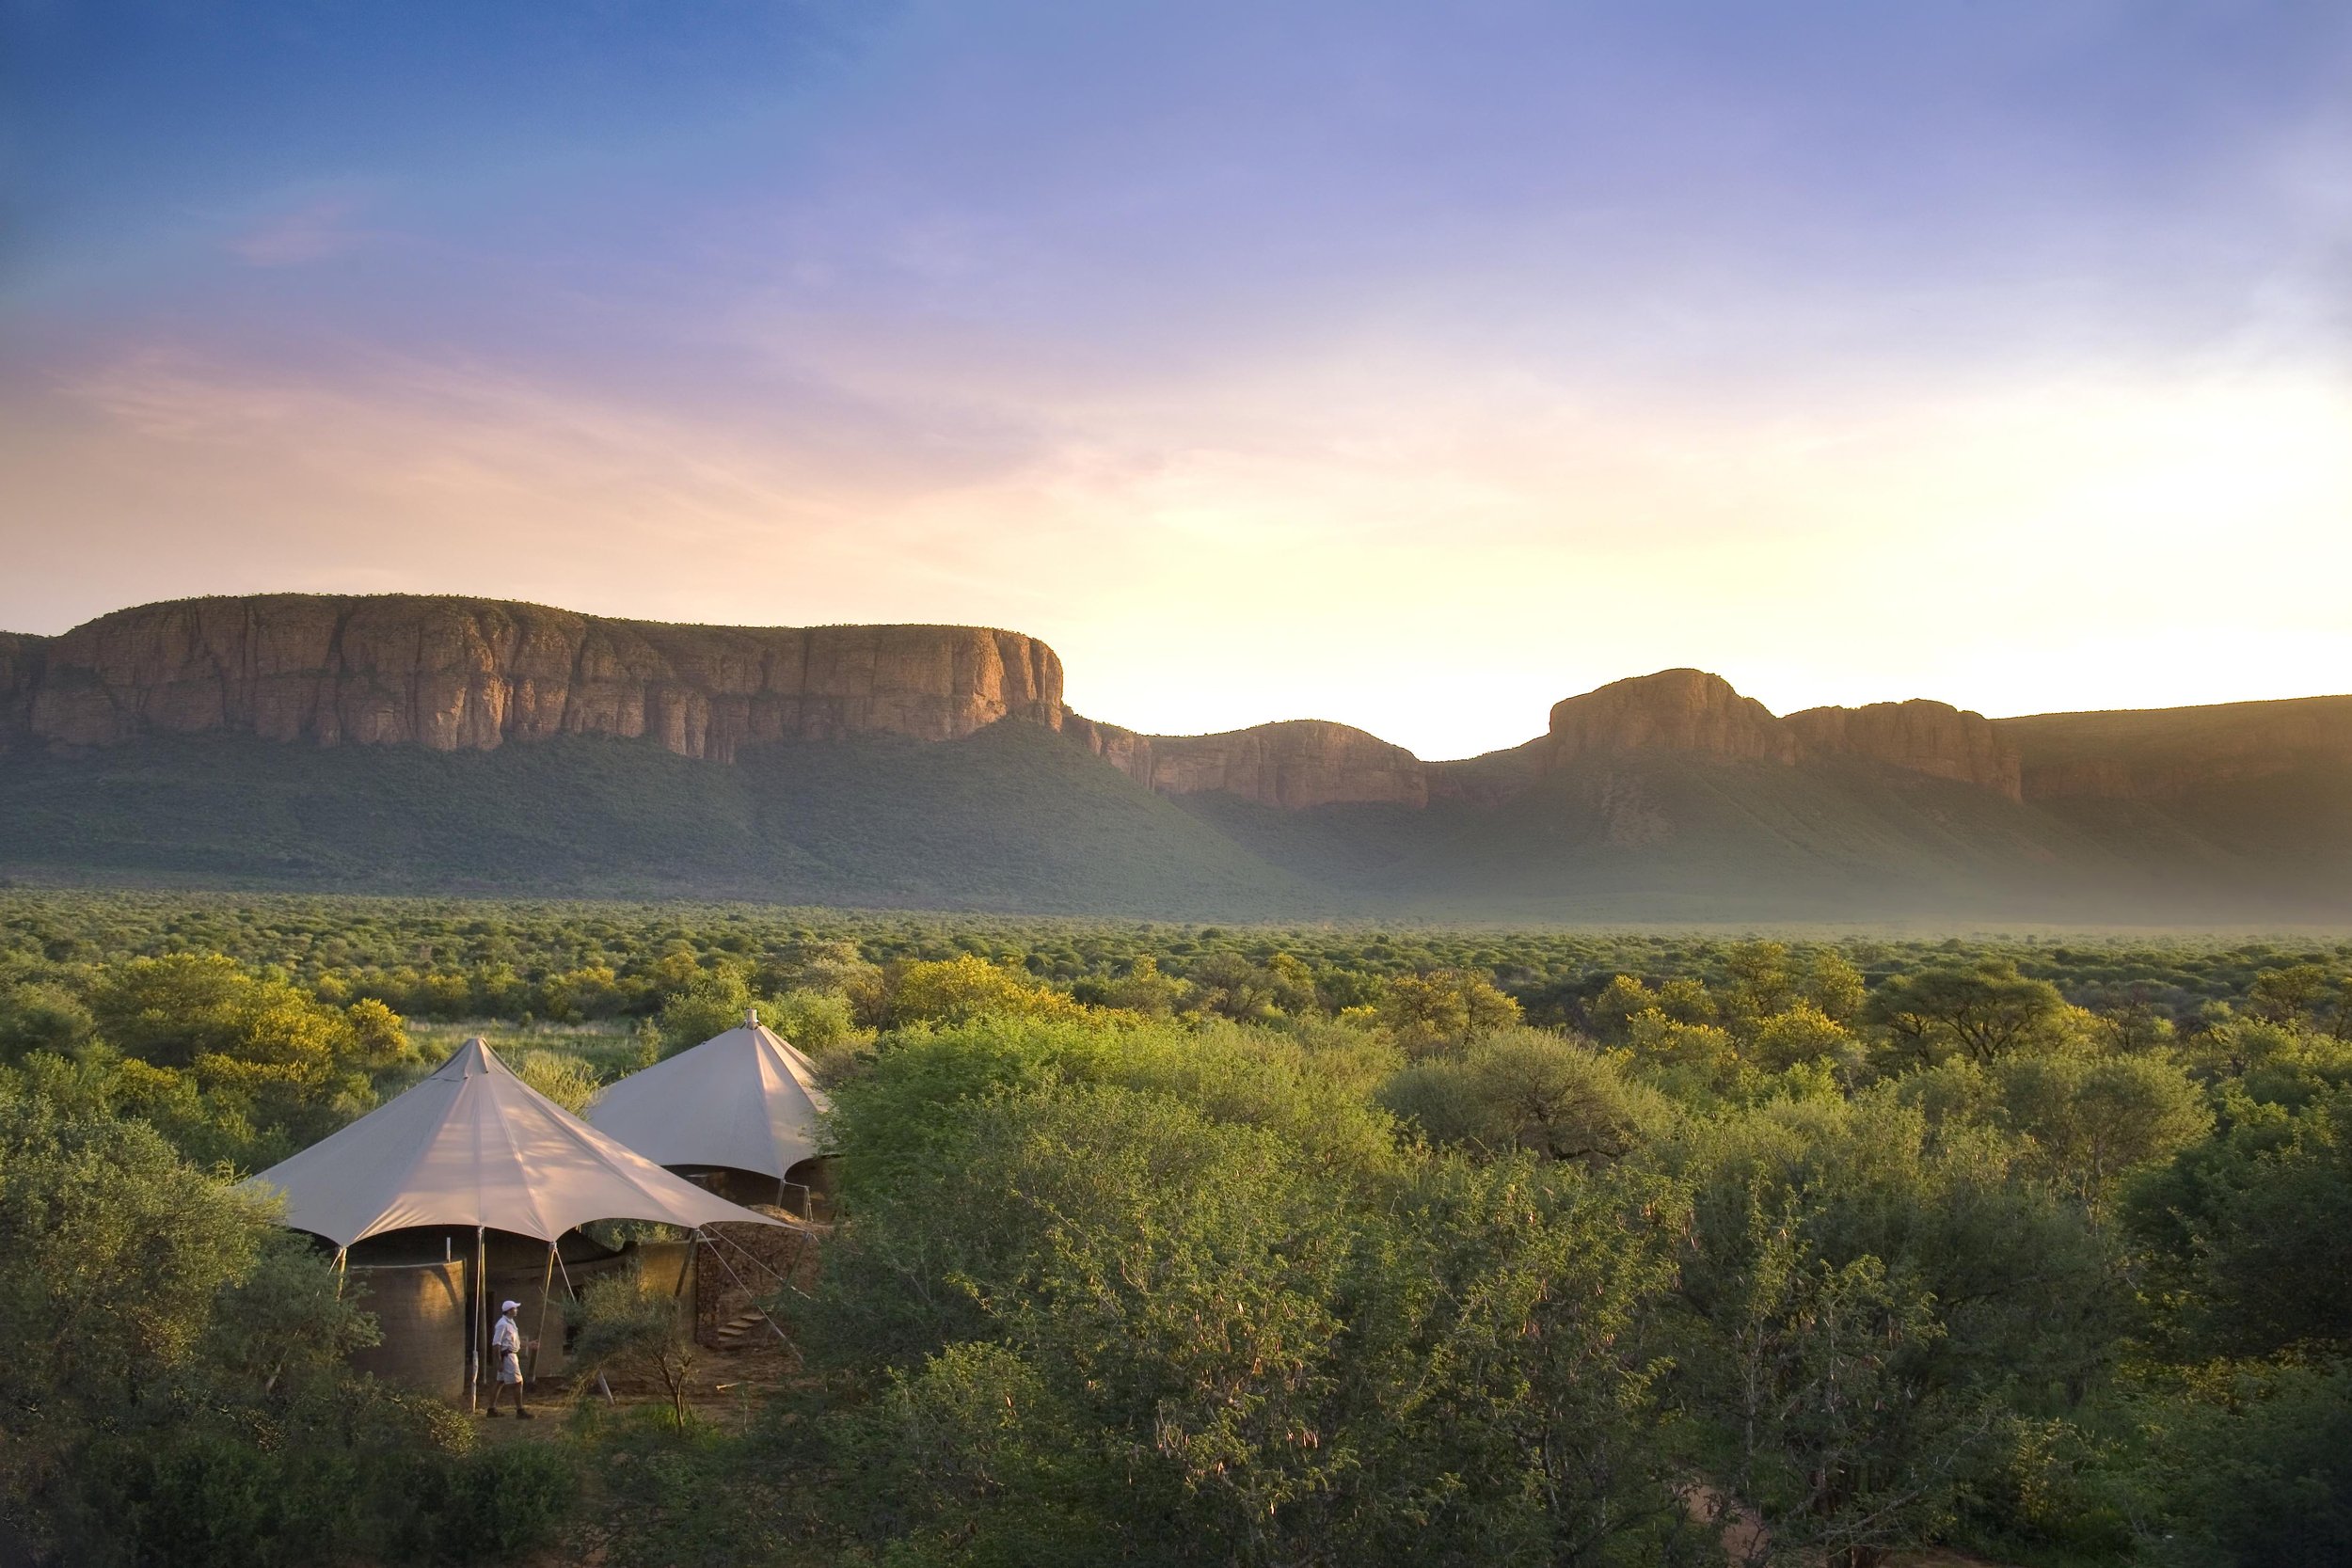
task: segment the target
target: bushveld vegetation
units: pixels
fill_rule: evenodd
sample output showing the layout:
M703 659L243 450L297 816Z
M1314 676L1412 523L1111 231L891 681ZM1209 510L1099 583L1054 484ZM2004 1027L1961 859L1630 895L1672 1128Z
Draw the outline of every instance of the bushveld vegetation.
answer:
M2340 1562L2352 1543L2352 943L2312 940L1778 937L1629 932L1198 927L761 909L35 894L0 893L0 1523L25 1553L76 1562L465 1561L552 1544L617 1564L889 1563L1821 1562L1860 1567L1934 1542L2029 1564ZM755 1001L832 1079L843 1213L813 1293L779 1299L805 1373L759 1407L713 1424L674 1393L640 1419L582 1415L549 1441L484 1445L455 1414L344 1370L373 1325L339 1298L328 1267L228 1184L347 1121L424 1071L453 1032L484 1023L523 1073L564 1101L725 1026ZM611 1357L661 1353L614 1297Z

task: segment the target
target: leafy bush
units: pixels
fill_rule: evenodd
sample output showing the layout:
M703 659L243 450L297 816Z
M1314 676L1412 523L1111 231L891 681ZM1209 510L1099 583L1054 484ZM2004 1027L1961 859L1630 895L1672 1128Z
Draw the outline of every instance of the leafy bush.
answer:
M584 1111L601 1086L594 1068L578 1055L557 1051L532 1050L519 1053L506 1063L522 1082L576 1117Z
M483 1446L463 1453L422 1456L406 1467L397 1522L389 1532L394 1550L409 1561L458 1564L515 1560L551 1544L563 1529L580 1496L583 1480L578 1454L563 1441L516 1441Z

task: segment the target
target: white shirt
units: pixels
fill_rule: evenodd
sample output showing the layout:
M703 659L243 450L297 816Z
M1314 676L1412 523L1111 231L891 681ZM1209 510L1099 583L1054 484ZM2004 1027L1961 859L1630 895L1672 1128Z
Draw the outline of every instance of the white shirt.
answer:
M501 1315L494 1328L491 1337L491 1346L494 1351L501 1353L519 1353L522 1343L518 1329L513 1317Z

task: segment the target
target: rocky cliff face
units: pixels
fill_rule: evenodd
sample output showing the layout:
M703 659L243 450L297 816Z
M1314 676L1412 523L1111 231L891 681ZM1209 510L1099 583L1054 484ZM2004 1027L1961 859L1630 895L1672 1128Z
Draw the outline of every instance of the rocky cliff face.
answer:
M682 755L730 761L746 743L882 732L933 740L958 737L1008 716L1057 728L1062 719L1060 660L1045 644L1012 632L949 626L736 628L616 621L523 604L448 597L274 595L191 600L131 609L0 656L0 721L16 710L19 739L58 747L100 747L150 732L230 732L325 744L419 744L437 750L480 749L565 734L647 737Z
M1726 758L1794 765L1809 756L1855 756L1927 775L1975 784L2016 800L2022 798L2019 750L1981 715L1928 700L1810 709L1780 719L1713 673L1685 669L1621 681L1554 705L1549 734L1536 744L1535 755L1544 770L1582 756L1652 751L1677 751ZM1473 765L1449 764L1451 769L1468 769Z
M1137 783L1167 796L1218 790L1287 810L1354 801L1424 806L1430 795L1426 768L1413 753L1354 727L1320 721L1281 721L1222 734L1192 736L1147 736L1072 716L1065 729Z
M1579 757L1663 751L1793 766L1808 757L1851 756L1993 790L2012 800L2147 800L2300 769L2352 769L2352 697L1994 721L1928 700L1810 709L1780 719L1716 675L1685 668L1618 682L1553 705L1548 733L1522 746L1459 762L1430 764L1358 728L1318 721L1288 721L1208 736L1152 736L1065 713L1060 661L1046 644L1012 632L956 626L715 627L611 620L524 604L453 597L268 595L182 601L118 611L55 638L0 634L0 749L101 747L153 732L228 732L330 745L417 744L448 752L571 734L650 738L682 755L729 761L753 743L878 733L945 741L1007 718L1064 730L1142 785L1168 795L1220 790L1287 810L1357 801L1422 806L1434 798L1492 805Z
M1152 738L1150 785L1167 795L1218 789L1274 806L1294 809L1345 802L1379 802L1420 807L1427 804L1428 787L1424 768L1411 752L1351 726L1319 721L1293 721L1219 735Z
M1549 713L1549 763L1555 766L1581 755L1654 750L1698 752L1724 757L1794 763L1798 752L1797 737L1761 704L1741 696L1722 677L1692 669L1678 669L1616 682L1555 705Z
M2021 753L2025 797L2036 800L2103 799L2150 800L2169 798L2194 789L2303 770L2352 769L2352 696L2333 696L2169 709L2042 715L1996 721L1998 730Z
M1982 715L1937 702L1918 699L1869 705L1857 708L1823 707L1795 712L1782 721L1811 753L1858 756L1935 777L1958 780L1993 789L2012 800L2022 800L2020 754L2016 744Z
M0 632L0 752L29 738L29 722L33 697L38 687L49 639Z

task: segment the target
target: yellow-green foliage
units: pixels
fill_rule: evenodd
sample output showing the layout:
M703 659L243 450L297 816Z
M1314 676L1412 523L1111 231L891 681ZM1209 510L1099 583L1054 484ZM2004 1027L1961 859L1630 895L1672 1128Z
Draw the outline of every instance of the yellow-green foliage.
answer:
M0 1296L0 1405L40 1412L0 1492L1 1528L74 1561L451 1560L527 1513L544 1531L571 1506L574 1451L596 1464L596 1510L556 1554L660 1562L1676 1561L1716 1542L1689 1518L1693 1480L1754 1511L1790 1560L1865 1561L1940 1544L1994 1560L2122 1565L2151 1542L2180 1562L2330 1561L2350 1551L2335 1514L2352 1211L2352 1057L2340 991L2352 943L1725 939L1695 934L1236 928L723 909L178 900L3 895L0 926L0 1105L37 1106L0 1161L0 1232L23 1258ZM307 1248L244 1254L209 1167L248 1167L323 1134L420 1066L396 1014L409 996L435 1007L613 1021L492 1030L524 1076L571 1101L656 1037L691 1045L752 1006L834 1070L843 1191L814 1296L781 1298L806 1374L773 1410L674 1433L630 1420L511 1450L555 1456L544 1474L457 1460L314 1352L353 1324ZM480 1026L445 1018L437 1045Z
M1449 1048L1458 1048L1474 1036L1520 1022L1521 1007L1484 977L1450 969L1395 976L1388 981L1375 1006L1375 1016L1408 1055L1420 1055Z
M890 1015L895 1023L959 1023L984 1017L1077 1018L1084 1011L1067 996L1015 972L969 955L946 960L908 965L898 976L890 996Z
M579 1056L557 1051L536 1049L524 1051L505 1058L506 1065L523 1083L575 1116L584 1111L601 1086L592 1067Z

